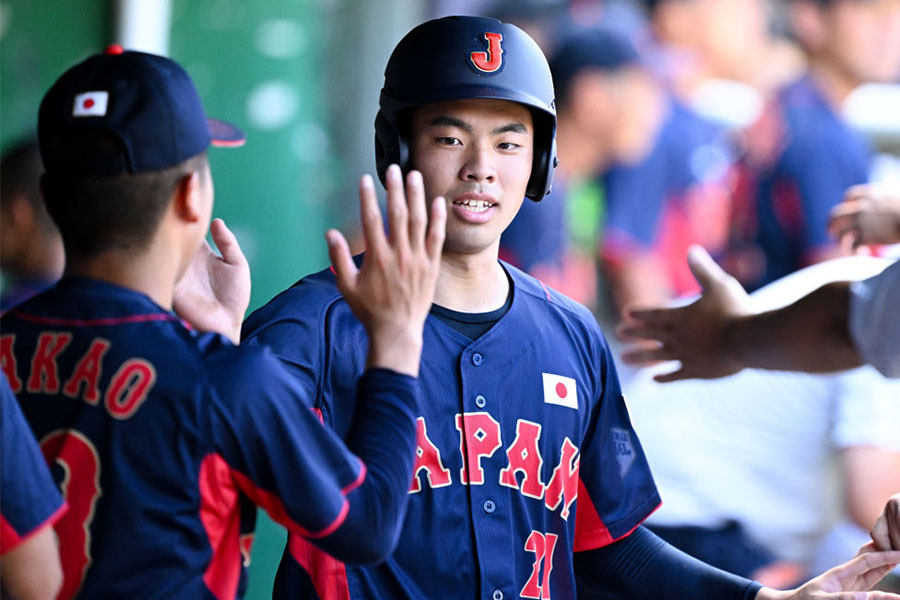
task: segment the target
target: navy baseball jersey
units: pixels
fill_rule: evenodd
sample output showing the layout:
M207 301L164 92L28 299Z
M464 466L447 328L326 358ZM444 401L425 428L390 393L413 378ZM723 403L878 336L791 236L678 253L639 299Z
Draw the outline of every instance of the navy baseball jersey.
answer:
M257 504L278 522L305 539L331 539L341 531L349 510L347 496L366 478L366 466L331 432L324 427L304 399L305 392L266 348L237 348L219 334L196 334L145 295L101 281L70 278L3 316L0 359L23 411L69 504L69 510L57 524L65 579L61 598L234 598L241 594ZM359 387L368 404L379 404L381 397L398 398L407 409L409 464L414 442L417 380L384 370L372 370L360 378ZM398 448L408 443L398 435Z
M20 410L15 398L7 383L5 376L0 376L0 555L13 550L32 535L56 522L64 514L66 506L50 474L32 433Z
M606 222L601 252L604 258L613 268L633 251L651 252L658 260L668 278L668 286L678 295L695 293L700 291L684 259L688 248L699 243L715 256L723 252L727 244L731 203L733 160L723 127L698 114L673 98L670 103L670 112L650 154L637 165L613 167L603 177L607 202Z
M361 599L366 598L450 599L575 598L572 552L597 548L629 534L661 502L625 407L611 354L595 320L587 310L507 264L513 297L509 309L490 330L473 341L432 314L426 319L420 378L423 388L416 455L407 514L397 548L384 564L362 567L344 565L318 552L296 536L290 537L276 581L275 598ZM336 289L333 274L328 270L306 277L250 316L244 326L249 342L269 345L311 393L327 424L343 435L354 411L354 381L365 365L365 333Z
M861 133L853 130L831 107L811 77L805 77L783 89L747 133L747 153L740 163L740 175L735 195L735 214L732 229L732 247L729 251L728 268L751 290L787 275L811 263L817 252L835 244L826 231L830 209L841 201L848 187L868 181L871 150Z

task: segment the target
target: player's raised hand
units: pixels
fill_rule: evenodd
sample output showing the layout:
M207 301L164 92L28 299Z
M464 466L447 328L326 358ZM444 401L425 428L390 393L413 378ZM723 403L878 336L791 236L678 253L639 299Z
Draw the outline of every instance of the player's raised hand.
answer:
M730 323L739 317L751 313L749 297L737 281L721 269L703 248L693 245L688 254L689 266L703 290L701 297L690 305L674 308L635 309L626 307L624 320L617 330L617 336L624 341L635 343L622 356L627 364L646 365L662 361L678 360L682 363L679 370L655 376L657 381L666 382L690 378L711 378L724 376L740 371L743 366L728 353ZM643 340L654 342L649 347Z
M764 588L757 594L756 600L900 600L900 595L886 592L867 592L900 562L900 552L895 551L887 552L870 551L865 545L856 557L845 563L829 570L794 590L780 591Z
M872 529L870 533L875 547L880 550L900 550L900 493L894 495L888 500L883 513L879 517Z
M859 246L869 244L885 244L900 243L900 190L877 184L856 185L848 189L842 202L833 208L830 215L828 227L830 235L836 239L848 250L856 250Z
M213 219L210 228L212 239L222 256L214 252L205 240L198 249L174 290L174 309L179 316L200 331L214 331L224 334L237 344L240 340L241 324L250 301L251 280L249 265L234 235L221 219Z
M347 241L339 231L331 230L326 233L331 261L335 271L338 287L353 312L362 323L369 337L368 366L388 368L415 376L418 372L424 322L433 301L445 233L446 211L444 198L438 197L431 202L430 217L427 213L424 187L421 174L413 170L407 175L405 188L402 174L398 166L392 164L386 175L388 227L391 235L386 234L372 179L368 174L361 179L359 188L361 223L367 246L362 267L358 269L352 259Z

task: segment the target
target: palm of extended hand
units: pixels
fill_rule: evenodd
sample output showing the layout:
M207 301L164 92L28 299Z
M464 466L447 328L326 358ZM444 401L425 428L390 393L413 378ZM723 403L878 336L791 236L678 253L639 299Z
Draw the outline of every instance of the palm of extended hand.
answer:
M241 323L249 303L251 283L248 264L233 234L219 218L211 224L212 237L222 256L215 253L207 242L203 242L175 287L174 308L178 315L200 331L215 331L223 334L239 344Z
M618 331L618 337L628 340L641 339L654 341L653 347L641 346L628 350L622 358L630 364L646 365L654 362L676 360L681 362L681 369L655 377L659 381L671 381L688 378L713 378L732 374L740 370L740 364L731 358L727 349L733 341L730 337L730 324L742 316L751 313L749 297L737 281L722 271L701 247L693 247L688 258L691 269L703 289L703 295L696 301L684 307L628 311L625 321Z

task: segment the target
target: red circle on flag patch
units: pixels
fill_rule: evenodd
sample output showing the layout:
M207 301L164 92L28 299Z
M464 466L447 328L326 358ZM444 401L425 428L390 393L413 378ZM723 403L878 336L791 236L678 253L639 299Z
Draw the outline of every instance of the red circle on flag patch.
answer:
M91 98L87 98L83 103L83 107L88 109L92 107L95 103L93 99Z
M565 398L567 395L567 389L565 385L561 382L556 384L555 390L557 395L561 398Z

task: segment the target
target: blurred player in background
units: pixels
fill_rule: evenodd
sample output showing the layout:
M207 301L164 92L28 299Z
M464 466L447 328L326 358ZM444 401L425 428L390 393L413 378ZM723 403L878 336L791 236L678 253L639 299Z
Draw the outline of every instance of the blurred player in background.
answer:
M599 28L570 34L559 41L558 50L550 60L558 114L557 138L561 162L556 171L552 193L539 203L525 203L501 238L500 257L589 308L596 309L598 289L596 259L604 207L603 192L595 178L613 165L640 161L649 151L662 117L662 92L630 42L618 33Z
M40 190L40 177L43 171L39 149L36 141L28 141L17 145L7 151L0 160L0 267L3 279L0 295L0 313L53 284L62 273L64 262L62 242L57 229L45 208Z
M895 81L900 71L900 3L895 0L788 0L788 13L791 30L808 57L808 73L779 91L746 133L728 255L723 264L750 291L807 265L839 255L840 250L826 232L829 211L840 201L848 187L869 181L871 149L861 133L852 129L843 116L843 106L850 93L862 83Z
M824 372L848 369L868 362L888 377L900 377L900 307L896 300L900 292L900 262L896 262L877 275L859 282L839 281L821 287L783 308L757 313L752 310L744 290L736 280L725 273L699 248L687 257L691 268L704 292L700 299L686 307L645 309L632 306L618 335L627 340L651 340L654 345L631 349L622 356L627 362L639 365L664 360L678 360L681 364L677 370L656 376L657 381L673 381L692 377L711 378L726 376L747 368L757 368ZM900 244L900 203L896 192L875 185L847 189L846 202L832 209L828 228L842 246L854 249L865 244Z
M721 113L714 119L698 111L699 100L713 84L728 81L743 92L715 103L736 112L727 118L740 120L745 96L759 96L754 86L758 86L772 51L763 0L649 0L645 1L655 46L646 53L656 65L668 92L666 118L651 153L638 165L620 165L607 173L603 182L607 200L607 215L600 258L611 301L618 310L632 302L657 302L696 291L695 283L680 258L691 244L700 244L717 256L727 245L732 193L734 153L729 131L735 124L721 120Z

